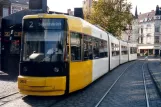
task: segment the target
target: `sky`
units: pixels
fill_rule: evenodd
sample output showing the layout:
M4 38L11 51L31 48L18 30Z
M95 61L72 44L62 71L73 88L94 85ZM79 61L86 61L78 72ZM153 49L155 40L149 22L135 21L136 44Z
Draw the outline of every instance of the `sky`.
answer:
M132 3L132 5L133 9L131 10L134 15L135 12L135 8L137 4L138 13L141 13L139 12L143 13L150 12L152 10L156 10L156 5L159 5L161 8L161 0L127 0Z
M73 11L74 7L82 7L83 1L84 0L47 0L48 3L47 3L51 11L52 9L52 11L65 12L66 14L67 10L68 9L72 9ZM132 4L133 9L131 11L134 15L135 11L135 8L137 4L138 12L138 13L142 12L141 13L151 12L149 11L154 10L156 9L156 5L159 5L161 8L161 2L158 1L161 1L161 0L127 0L132 3Z
M83 0L47 0L47 3L50 9L50 10L59 12L63 12L67 13L67 9L72 9L73 11L75 7L82 7L83 3Z

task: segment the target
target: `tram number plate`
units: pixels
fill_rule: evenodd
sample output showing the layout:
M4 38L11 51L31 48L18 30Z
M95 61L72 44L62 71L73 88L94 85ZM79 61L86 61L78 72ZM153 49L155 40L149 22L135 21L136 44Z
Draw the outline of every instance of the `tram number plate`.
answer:
M28 82L25 80L20 80L20 83L26 84Z

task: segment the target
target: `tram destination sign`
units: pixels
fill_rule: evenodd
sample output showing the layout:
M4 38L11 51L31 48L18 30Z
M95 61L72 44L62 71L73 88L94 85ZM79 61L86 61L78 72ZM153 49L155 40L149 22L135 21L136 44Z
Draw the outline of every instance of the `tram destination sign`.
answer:
M46 30L47 29L60 30L64 29L64 19L25 19L23 25L23 30Z

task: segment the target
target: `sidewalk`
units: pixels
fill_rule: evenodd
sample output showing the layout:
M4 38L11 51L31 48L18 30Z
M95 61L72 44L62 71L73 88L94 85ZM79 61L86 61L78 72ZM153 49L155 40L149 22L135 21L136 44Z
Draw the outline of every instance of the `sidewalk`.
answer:
M0 71L0 98L4 96L8 95L17 91L18 91L17 82L17 76L15 76L5 73L2 71Z
M148 68L151 74L151 76L152 76L154 81L156 85L160 95L161 95L161 65L160 60L154 59L150 59L148 62Z

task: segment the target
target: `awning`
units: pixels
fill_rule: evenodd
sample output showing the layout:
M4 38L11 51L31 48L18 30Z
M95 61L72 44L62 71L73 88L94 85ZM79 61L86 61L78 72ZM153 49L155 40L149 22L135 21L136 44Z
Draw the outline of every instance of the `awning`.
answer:
M138 46L138 49L160 49L160 46Z

